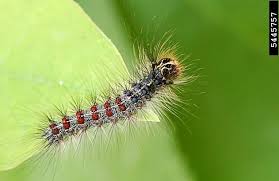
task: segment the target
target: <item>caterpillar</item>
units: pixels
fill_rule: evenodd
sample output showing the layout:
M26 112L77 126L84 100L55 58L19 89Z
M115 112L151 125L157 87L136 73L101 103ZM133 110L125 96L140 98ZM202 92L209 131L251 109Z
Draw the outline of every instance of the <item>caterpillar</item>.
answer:
M74 98L61 108L57 105L54 106L58 110L58 114L48 114L46 109L38 108L44 116L42 121L38 123L38 127L25 137L21 139L28 144L34 144L22 154L26 154L25 159L37 155L34 159L31 159L26 162L34 162L34 160L44 160L40 157L47 155L47 160L51 160L59 157L58 152L64 152L64 143L69 143L70 147L72 139L84 137L86 139L90 130L102 130L108 126L118 125L125 122L143 124L138 116L147 112L155 112L156 117L168 116L164 113L168 111L176 116L176 111L174 107L179 103L184 104L186 101L180 99L176 92L183 92L183 86L188 84L197 79L197 75L190 72L192 64L185 64L182 56L177 53L178 48L177 44L173 44L170 40L171 36L169 34L165 34L160 42L154 46L143 48L139 46L135 48L138 62L138 65L130 72L134 72L127 80L123 79L120 83L114 83L110 86L112 90L96 94L89 91L89 99L85 100L80 100ZM108 83L105 78L101 82L110 84L108 79ZM87 104L83 104L82 101L87 101ZM36 127L29 124L27 127ZM183 110L183 105L178 108ZM78 144L76 149L80 149ZM107 67L104 64L104 69ZM29 139L35 140L34 142ZM66 97L60 99L66 99Z
M137 113L138 110L145 106L147 101L152 101L152 98L166 87L174 83L181 74L182 68L178 61L170 57L165 57L158 60L152 61L148 68L138 80L131 83L129 87L124 90L116 97L107 99L104 103L100 104L94 102L90 108L84 110L79 107L74 115L66 115L64 114L60 121L56 120L48 119L50 123L48 128L43 129L42 137L47 141L48 145L56 144L70 137L86 130L92 127L100 127L106 124L115 124L122 119L127 119Z
M132 72L134 72L128 80L124 80L120 83L111 85L112 91L106 92L97 100L98 95L90 94L89 98L86 105L82 105L83 100L77 100L73 99L69 101L69 105L63 106L63 108L55 107L58 111L58 116L45 114L45 121L40 125L36 133L38 139L44 143L40 150L48 151L50 147L57 147L66 142L70 139L84 135L88 130L101 128L102 129L107 126L116 125L126 122L134 123L139 121L138 114L145 114L145 110L151 110L151 112L155 112L156 116L168 118L166 111L168 111L176 116L176 112L173 106L178 103L185 104L175 92L183 92L183 85L188 84L197 79L198 76L187 71L191 69L191 64L186 65L182 56L177 53L178 45L171 42L171 34L168 32L163 35L161 42L154 45L150 44L149 48L143 48L140 44L134 47L134 53L138 63ZM182 105L179 109L184 109ZM72 110L70 112L66 110Z

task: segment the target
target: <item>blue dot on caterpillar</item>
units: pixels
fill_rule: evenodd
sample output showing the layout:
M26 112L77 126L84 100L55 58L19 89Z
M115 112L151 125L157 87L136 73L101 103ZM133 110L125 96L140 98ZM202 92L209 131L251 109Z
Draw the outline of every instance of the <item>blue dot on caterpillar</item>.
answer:
M48 143L50 145L58 143L66 138L76 134L81 131L83 131L91 127L99 127L104 124L111 123L115 123L119 120L127 118L137 113L137 110L142 108L146 103L147 101L151 101L153 96L159 91L169 84L173 84L173 80L177 78L181 72L179 63L177 61L170 58L163 58L158 61L152 62L150 70L138 80L132 83L128 89L122 91L122 94L114 98L110 98L102 104L96 104L92 105L89 109L82 110L78 110L75 115L65 116L60 121L56 121L50 120L50 126L44 130L42 136Z

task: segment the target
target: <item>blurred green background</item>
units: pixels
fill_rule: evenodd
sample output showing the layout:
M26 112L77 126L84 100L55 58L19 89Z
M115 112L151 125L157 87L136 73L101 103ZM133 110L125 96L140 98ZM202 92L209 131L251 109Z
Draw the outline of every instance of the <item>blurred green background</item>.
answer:
M129 68L133 64L132 45L135 40L145 36L154 36L159 39L164 32L175 29L173 39L181 45L181 52L185 54L191 54L191 59L201 59L195 63L205 70L201 71L202 78L185 89L193 90L192 94L184 96L192 99L191 103L196 104L200 108L192 108L193 112L198 118L191 116L185 116L185 121L191 131L191 134L173 118L176 127L173 139L177 142L171 146L179 151L179 163L175 161L166 169L165 165L170 164L168 161L157 164L151 160L165 160L164 154L159 153L168 150L153 150L146 152L145 160L150 160L150 169L154 172L146 172L145 163L141 170L131 172L131 168L117 170L117 174L126 173L125 169L129 170L129 174L122 176L116 176L114 172L110 173L117 177L100 178L100 180L145 180L187 180L185 175L190 175L195 181L261 181L265 180L274 181L279 179L279 86L278 82L279 70L279 58L268 56L268 1L258 1L184 0L75 0L79 5L112 41L119 50ZM18 178L19 171L12 176L11 172L2 174L2 179ZM160 172L160 164L164 164L164 172ZM156 138L154 143L160 144L160 139ZM190 114L182 111L181 116ZM110 166L112 170L117 166ZM76 178L82 180L87 178Z

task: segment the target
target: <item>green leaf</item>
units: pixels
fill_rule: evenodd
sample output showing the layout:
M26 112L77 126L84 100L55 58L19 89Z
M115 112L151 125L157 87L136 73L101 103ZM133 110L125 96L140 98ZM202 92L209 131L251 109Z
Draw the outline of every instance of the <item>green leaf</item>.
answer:
M125 65L118 51L110 41L87 16L73 1L65 0L46 0L42 1L32 0L27 1L23 0L0 1L0 20L1 24L0 35L0 112L1 116L0 123L0 170L11 169L24 161L33 155L37 150L35 150L39 143L30 137L31 133L40 121L35 112L47 113L52 110L53 105L67 105L71 96L81 96L86 94L93 87L98 93L107 89L110 84L125 80L129 75ZM150 119L155 120L159 119L154 113L150 112Z

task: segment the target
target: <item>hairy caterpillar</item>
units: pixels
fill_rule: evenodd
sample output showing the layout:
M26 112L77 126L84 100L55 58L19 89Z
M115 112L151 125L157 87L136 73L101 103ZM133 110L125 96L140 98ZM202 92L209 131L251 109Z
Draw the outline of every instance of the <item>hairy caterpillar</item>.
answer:
M171 43L169 34L165 34L159 43L149 49L143 48L137 48L139 62L134 71L133 76L129 77L129 80L122 80L121 83L111 85L111 91L105 92L100 96L89 92L89 99L82 100L73 98L69 103L60 107L55 104L58 114L49 114L43 110L41 111L45 118L39 124L35 134L29 135L27 139L36 139L36 153L43 155L54 150L53 154L57 153L56 149L63 151L65 143L67 144L71 139L79 138L84 135L88 135L88 131L93 128L99 130L105 129L109 126L113 126L127 122L132 124L142 119L137 117L140 114L145 114L145 111L154 111L157 116L165 115L164 111L168 110L172 113L176 114L172 107L177 101L181 102L174 90L181 91L179 87L189 83L197 78L198 76L186 73L190 65L183 64L183 60L180 55L177 55L177 45ZM104 78L103 82L107 81Z
M181 65L172 57L165 57L151 62L151 64L139 79L131 84L129 88L123 90L121 94L114 98L110 98L102 104L98 104L94 101L92 106L88 109L84 109L78 108L75 115L69 115L64 114L60 122L53 120L49 117L49 128L43 129L42 137L47 141L49 145L55 144L66 139L71 136L75 135L88 129L91 127L100 127L104 124L115 124L122 119L128 119L146 104L146 101L152 101L152 98L166 87L174 83L181 73Z
M166 33L162 41L150 49L138 48L139 54L139 62L134 71L134 75L127 80L124 80L120 83L111 85L111 90L105 93L101 96L89 94L89 100L73 99L68 103L71 108L60 108L56 106L58 110L58 115L46 115L45 119L36 133L38 139L43 142L39 149L43 153L57 148L60 149L62 144L62 151L64 150L65 142L67 146L68 141L76 137L80 139L83 135L96 134L89 131L92 129L96 131L105 129L110 126L115 128L119 124L125 123L132 124L145 119L138 117L139 113L145 115L145 111L153 111L160 117L165 116L165 111L170 110L171 113L175 114L171 107L177 102L181 102L178 96L176 95L175 90L181 91L179 87L189 83L198 77L195 75L187 74L188 66L183 63L183 59L177 53L177 45L170 42L170 36ZM82 104L82 102L87 102L87 104ZM96 135L93 136L94 140ZM62 106L66 107L67 105Z

